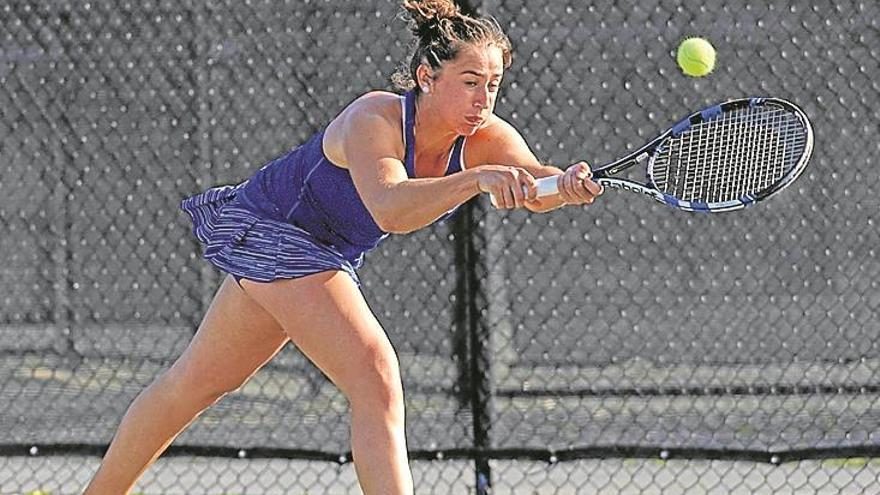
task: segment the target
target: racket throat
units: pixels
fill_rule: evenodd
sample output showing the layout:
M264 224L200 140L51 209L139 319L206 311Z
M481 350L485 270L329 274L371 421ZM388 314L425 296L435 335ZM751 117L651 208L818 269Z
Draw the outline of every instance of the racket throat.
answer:
M594 176L593 180L603 186L608 188L619 189L642 194L665 204L671 204L669 197L661 192L656 190L628 180L605 177L598 177Z
M622 160L593 171L593 178L610 178L629 168L650 158L650 153L647 151L643 151L631 158Z

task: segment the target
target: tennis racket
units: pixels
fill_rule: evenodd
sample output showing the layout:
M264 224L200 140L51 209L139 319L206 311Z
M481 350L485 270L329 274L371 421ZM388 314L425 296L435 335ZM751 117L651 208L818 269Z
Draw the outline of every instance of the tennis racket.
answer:
M641 193L665 204L685 211L716 212L736 210L765 199L781 191L801 175L811 155L813 146L813 131L806 114L794 104L779 98L746 98L727 101L692 114L631 154L593 170L593 180L603 186ZM537 180L538 197L558 194L556 176ZM643 182L613 176L640 163L647 163Z

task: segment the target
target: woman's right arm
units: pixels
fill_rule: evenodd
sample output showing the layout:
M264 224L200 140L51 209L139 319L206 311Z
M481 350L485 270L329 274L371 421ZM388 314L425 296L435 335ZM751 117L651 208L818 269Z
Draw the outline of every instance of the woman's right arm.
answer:
M431 224L448 211L481 193L505 190L519 190L518 204L510 206L522 206L527 199L535 194L534 178L522 169L504 166L489 166L470 169L443 177L410 179L401 160L400 124L387 116L365 108L352 110L342 121L343 142L342 147L349 170L359 195L379 227L386 232L407 233ZM522 185L526 185L529 195L521 193Z

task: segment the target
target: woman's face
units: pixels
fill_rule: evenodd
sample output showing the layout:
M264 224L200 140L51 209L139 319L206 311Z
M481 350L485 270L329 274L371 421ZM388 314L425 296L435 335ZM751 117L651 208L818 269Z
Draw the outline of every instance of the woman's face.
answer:
M432 98L432 105L440 119L458 134L468 136L473 134L486 123L493 111L504 70L502 50L494 45L468 46L461 48L455 59L444 62L439 71L435 71L432 78L427 78L430 92L422 97Z

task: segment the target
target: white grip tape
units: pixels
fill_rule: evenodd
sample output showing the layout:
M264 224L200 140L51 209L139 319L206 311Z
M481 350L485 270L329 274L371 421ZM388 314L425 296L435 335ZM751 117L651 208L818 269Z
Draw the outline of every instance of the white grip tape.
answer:
M536 180L537 197L541 197L552 196L558 194L558 176L550 176L542 178ZM493 207L497 207L498 206L494 195L490 194L490 200ZM527 195L527 189L523 186L523 193Z
M555 195L559 193L558 184L558 176L551 176L537 179L536 183L537 187L537 197L543 197Z

